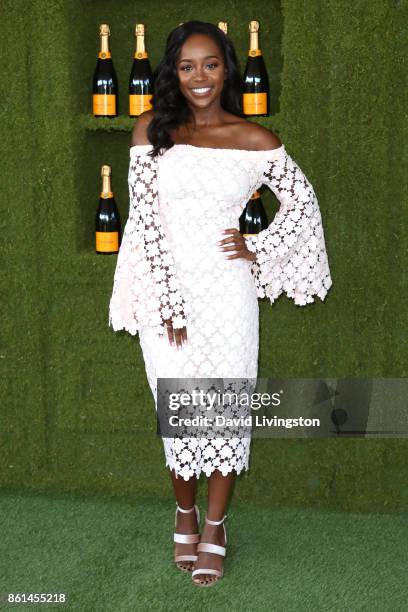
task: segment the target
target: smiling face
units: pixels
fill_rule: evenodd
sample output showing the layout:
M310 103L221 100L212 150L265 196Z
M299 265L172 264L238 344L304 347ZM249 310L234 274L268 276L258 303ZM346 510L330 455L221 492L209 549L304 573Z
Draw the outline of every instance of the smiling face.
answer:
M226 76L226 70L221 50L213 39L207 36L200 34L192 34L181 47L179 56L176 62L176 66L180 90L189 104L196 108L206 108L214 103L215 100L219 100L223 87Z

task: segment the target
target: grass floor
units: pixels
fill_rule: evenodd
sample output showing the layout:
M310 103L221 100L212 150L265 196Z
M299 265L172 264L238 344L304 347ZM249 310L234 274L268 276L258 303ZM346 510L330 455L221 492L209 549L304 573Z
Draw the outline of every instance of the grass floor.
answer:
M7 492L0 493L0 510L2 530L0 548L0 592L66 592L69 598L67 606L46 605L46 610L118 611L149 610L178 611L205 610L302 612L307 611L386 611L395 612L408 610L407 556L408 546L408 523L405 515L352 514L259 506L231 502L226 522L228 540L224 579L210 589L201 589L191 584L190 576L179 571L172 564L172 538L175 504L167 500L144 499L135 503L113 500L73 498L69 496L22 494ZM44 604L13 608L44 609ZM2 604L0 609L13 609Z

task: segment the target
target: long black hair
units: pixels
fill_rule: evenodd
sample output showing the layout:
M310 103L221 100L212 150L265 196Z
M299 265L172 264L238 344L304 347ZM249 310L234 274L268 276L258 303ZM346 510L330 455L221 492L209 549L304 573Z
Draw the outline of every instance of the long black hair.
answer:
M201 21L191 20L180 25L171 31L167 38L164 56L153 73L154 91L152 102L154 116L148 127L147 134L149 140L153 146L152 158L159 154L161 148L167 149L172 147L174 143L170 137L169 131L187 122L192 116L192 112L179 88L179 82L177 72L176 63L182 46L189 36L193 34L202 34L212 38L216 42L222 53L227 73L220 99L221 106L224 110L240 117L244 116L242 110L242 79L235 50L230 39L223 31L213 24Z

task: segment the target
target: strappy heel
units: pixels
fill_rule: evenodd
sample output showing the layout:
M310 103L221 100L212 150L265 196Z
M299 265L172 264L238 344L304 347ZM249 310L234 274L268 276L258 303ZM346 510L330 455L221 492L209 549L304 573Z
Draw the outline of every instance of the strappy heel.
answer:
M200 538L200 533L192 534L181 534L174 531L174 542L182 544L195 544L199 542ZM192 567L187 567L181 564L185 561L197 562L198 555L175 555L174 560L175 564L181 571L188 572L192 572ZM177 524L177 512L179 511L183 513L191 513L194 509L196 513L197 523L199 526L200 518L199 510L196 504L191 509L181 509L176 502L175 523L175 528Z
M220 570L209 568L207 569L203 568L199 568L192 571L192 582L198 586L203 587L211 586L223 578L224 570ZM225 557L226 553L227 536L224 522L228 515L224 515L223 519L219 521L213 521L205 517L206 522L212 525L223 525L224 533L225 545L223 546L212 544L213 543L200 542L197 547L197 553L204 552L215 554ZM208 582L201 582L194 580L194 577L199 575L208 574L216 576L216 578Z

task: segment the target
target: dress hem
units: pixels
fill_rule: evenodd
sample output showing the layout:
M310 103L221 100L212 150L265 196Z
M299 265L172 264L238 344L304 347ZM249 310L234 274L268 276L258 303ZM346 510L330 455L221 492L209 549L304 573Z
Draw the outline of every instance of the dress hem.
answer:
M182 477L186 481L188 481L195 476L196 476L198 480L203 472L208 479L217 469L224 477L233 472L236 472L236 475L240 475L242 471L243 472L249 472L249 461L246 462L238 466L225 470L220 469L218 466L211 466L209 470L204 469L199 467L194 470L192 475L187 477L187 478L181 474L181 472L176 469L173 463L166 458L166 462L165 467L168 467L170 471L174 470L176 478Z

